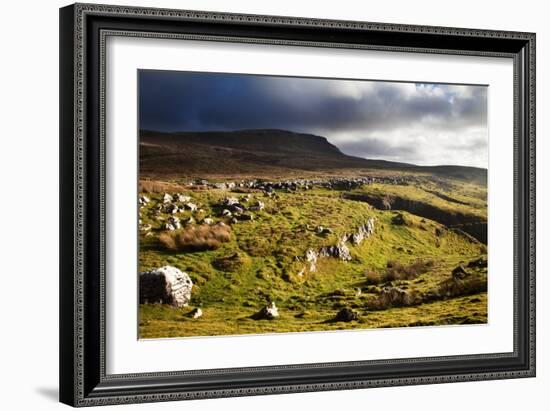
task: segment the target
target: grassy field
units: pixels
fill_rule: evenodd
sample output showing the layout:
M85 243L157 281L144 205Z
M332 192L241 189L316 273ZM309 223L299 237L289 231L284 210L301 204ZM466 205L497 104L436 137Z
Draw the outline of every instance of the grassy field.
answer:
M347 329L483 323L487 322L487 252L484 244L463 232L451 229L431 218L401 209L382 210L359 196L405 200L425 204L438 211L437 216L449 214L486 221L486 186L448 178L421 176L415 184L368 184L348 190L338 190L319 187L296 191L276 190L269 195L258 189L232 190L185 185L181 182L142 182L142 194L152 200L140 208L141 228L140 235L139 272L170 265L188 273L194 283L190 306L177 308L164 304L141 304L140 309L140 338L152 338L332 330ZM193 227L222 222L230 228L230 239L212 250L168 250L159 239L170 215L160 211L164 192L187 194L198 209L179 212L177 216L184 223L181 232ZM343 235L351 233L370 219L374 219L374 232L358 245L347 242L351 257L349 261L331 257L319 258L313 272L305 258L307 251L337 244ZM242 204L252 205L260 201L265 205L262 210L246 211L254 217L251 221L234 221L222 215L222 203L226 197L237 197ZM280 316L272 320L255 320L252 316L271 301L276 303ZM353 321L335 321L335 317L344 307L358 313ZM452 271L460 265L466 268L465 278L453 278ZM187 314L196 307L201 307L204 316L194 319ZM399 290L400 298L388 298L388 290Z

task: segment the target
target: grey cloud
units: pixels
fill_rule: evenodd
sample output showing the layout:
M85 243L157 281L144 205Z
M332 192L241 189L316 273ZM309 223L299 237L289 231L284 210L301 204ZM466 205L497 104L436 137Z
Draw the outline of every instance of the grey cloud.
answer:
M468 162L467 158L483 159L487 148L487 87L362 81L315 79L204 73L142 71L140 75L140 128L169 131L231 130L257 128L277 128L323 135L346 153L366 157L386 158L401 161L423 163L434 161L430 153L439 152L440 157L462 164ZM431 141L428 145L419 143L418 138Z

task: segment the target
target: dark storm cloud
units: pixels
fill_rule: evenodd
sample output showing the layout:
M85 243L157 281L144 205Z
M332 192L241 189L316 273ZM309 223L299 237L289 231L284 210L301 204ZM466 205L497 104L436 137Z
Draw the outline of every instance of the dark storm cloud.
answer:
M483 165L483 157L478 150L486 151L487 91L484 86L457 86L426 84L315 79L243 75L157 71L141 71L139 76L140 96L140 128L162 131L185 131L230 130L258 128L273 128L320 134L347 153L364 157L389 158L401 161L413 161L426 164L435 161L460 161L466 164L474 158ZM428 153L423 154L419 138L434 137L437 133L439 145L459 146L454 149L464 152L463 146L474 152L469 159L454 158L452 153L441 159L442 147L435 151L440 153L438 159L432 159Z

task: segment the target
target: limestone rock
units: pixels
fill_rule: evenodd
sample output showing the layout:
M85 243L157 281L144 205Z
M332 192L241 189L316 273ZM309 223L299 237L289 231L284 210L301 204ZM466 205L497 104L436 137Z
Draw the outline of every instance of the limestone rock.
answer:
M202 309L198 307L194 309L188 314L190 318L197 319L201 317L202 317L203 313Z
M239 203L239 202L238 198L234 197L226 197L223 202L223 205L229 206L238 205Z
M349 261L352 259L349 249L344 242L340 242L336 245L322 247L319 254L323 257L332 257L340 259L344 261Z
M319 255L316 251L312 249L308 249L305 256L306 260L306 261L310 263L309 270L311 272L315 272L316 270L316 265Z
M180 194L174 194L173 199L175 201L185 203L190 201L191 199L191 197L190 196L179 193Z
M187 306L191 298L191 293L193 285L192 281L188 274L172 266L164 266L153 270L140 273L139 279L140 297L140 303L154 303L159 302L179 307Z

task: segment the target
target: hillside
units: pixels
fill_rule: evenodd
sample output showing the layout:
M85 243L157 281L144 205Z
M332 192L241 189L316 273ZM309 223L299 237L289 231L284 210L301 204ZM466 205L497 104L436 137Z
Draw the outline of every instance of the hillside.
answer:
M142 193L148 200L141 205L139 272L169 265L188 273L194 284L190 307L176 308L166 304L146 303L140 305L140 338L151 338L286 332L432 325L485 323L487 319L487 255L485 246L470 236L432 220L405 211L379 210L365 202L341 197L340 191L321 188L294 191L278 190L269 196L257 188L245 194L220 189L173 185L170 194L181 193L198 208L180 207L176 215L162 192ZM216 245L176 250L166 249L162 240L169 233L190 235L201 230L215 230L224 226L230 233L228 238ZM280 316L275 320L257 320L253 316L270 301L276 303ZM358 320L334 321L339 311L347 308L359 313ZM457 203L435 198L424 198L443 209ZM166 232L166 223L181 221L182 229ZM464 188L457 199L476 203ZM465 267L464 278L455 278L456 267ZM371 190L393 189L394 185L375 185ZM199 306L203 317L195 319L190 314ZM225 210L245 209L242 213L233 211L234 219ZM228 206L228 198L234 198L238 205Z
M345 170L366 171L372 170L433 175L473 181L486 185L487 174L486 170L472 167L452 166L437 166L423 167L410 164L360 158L344 154L324 137L282 130L244 130L228 132L188 132L164 133L144 130L140 131L140 177L164 178L207 177L266 176L286 178L298 175L303 176L304 171L313 176L317 172L337 174Z
M153 338L397 327L433 325L487 323L487 173L484 169L456 166L421 167L410 164L365 159L346 155L324 137L281 130L244 130L234 132L166 133L143 131L140 138L139 225L139 272L146 273L167 266L185 273L193 284L188 306L173 306L170 299L157 298L146 285L140 291L140 338ZM277 319L265 318L264 309L277 306Z

